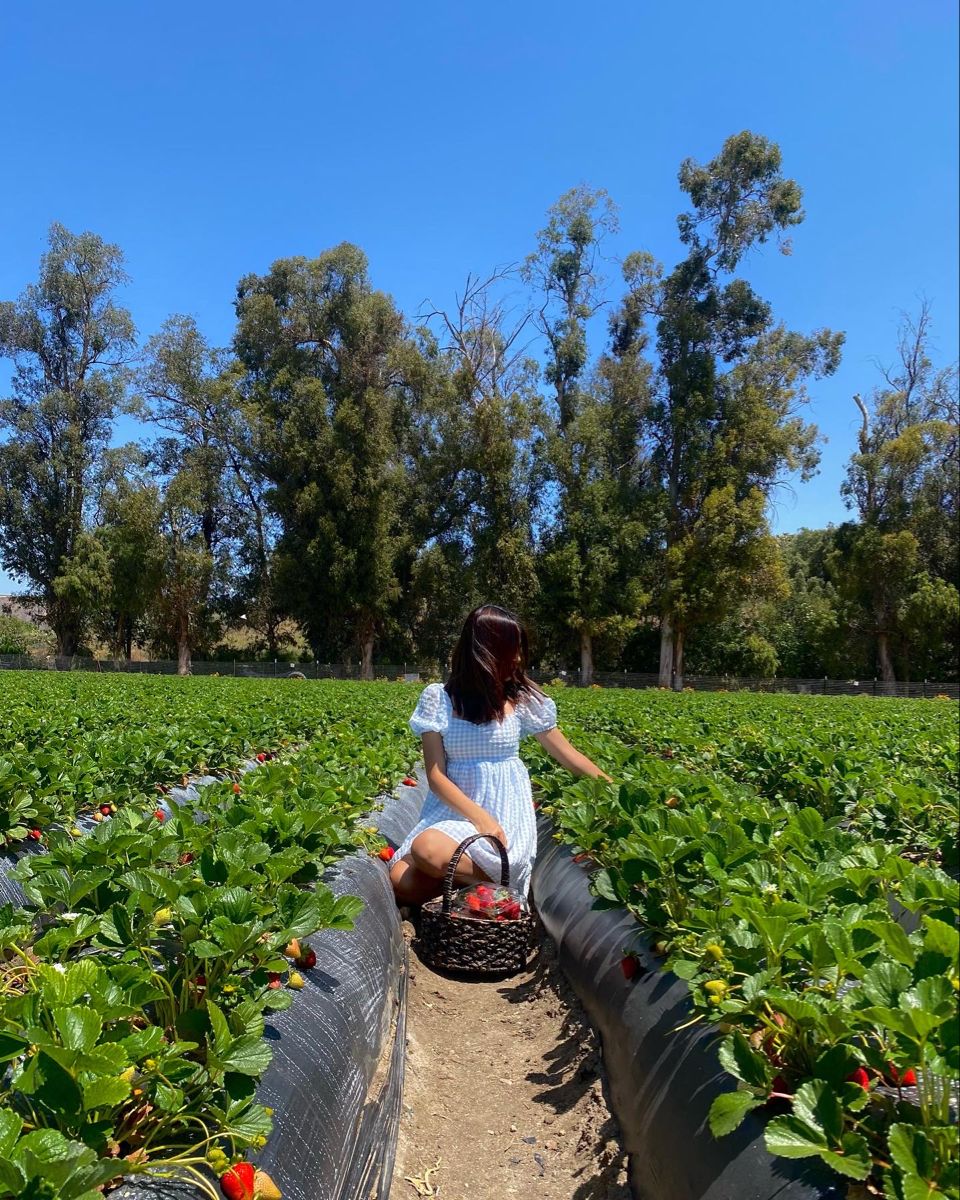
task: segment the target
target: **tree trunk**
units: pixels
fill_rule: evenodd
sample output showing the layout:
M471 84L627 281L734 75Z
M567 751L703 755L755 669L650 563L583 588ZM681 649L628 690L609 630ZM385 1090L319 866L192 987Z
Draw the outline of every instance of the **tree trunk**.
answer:
M371 632L364 637L362 644L362 655L361 678L364 680L374 680L373 656L375 640L374 636Z
M268 615L266 619L265 629L265 633L270 657L274 658L278 657L279 637L279 622L275 615Z
M581 686L589 686L593 680L594 666L592 640L592 634L586 630L581 630L580 639Z
M132 660L133 623L132 619L127 617L125 621L124 640L124 646L123 646L125 657L128 662Z
M75 624L70 618L54 621L53 626L56 642L56 656L70 658L77 654L78 644L78 632Z
M684 632L682 628L677 628L674 634L673 686L675 691L682 691L684 684Z
M178 667L177 674L181 676L186 676L192 674L192 662L189 638L188 633L184 632L178 636Z
M674 654L674 638L672 620L669 612L664 612L661 617L661 636L659 674L658 685L663 688L672 688L673 680Z
M889 694L894 694L896 690L896 677L890 649L890 643L889 634L885 631L878 631L877 636L877 652L881 675L884 685L884 691Z

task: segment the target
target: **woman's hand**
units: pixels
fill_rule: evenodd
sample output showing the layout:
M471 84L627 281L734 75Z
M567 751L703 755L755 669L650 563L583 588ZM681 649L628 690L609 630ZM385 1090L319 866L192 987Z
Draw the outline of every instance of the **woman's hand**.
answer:
M477 815L471 819L479 833L495 837L500 841L505 848L509 845L507 836L501 826L492 815L485 810L480 809Z

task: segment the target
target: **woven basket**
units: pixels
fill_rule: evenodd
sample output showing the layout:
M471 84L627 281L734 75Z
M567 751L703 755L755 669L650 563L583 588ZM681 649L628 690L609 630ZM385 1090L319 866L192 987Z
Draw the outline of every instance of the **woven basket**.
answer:
M517 920L500 921L465 914L451 915L451 907L455 872L462 856L473 843L483 838L492 842L499 852L501 861L501 886L509 886L510 870L506 851L500 840L490 835L476 834L464 840L454 852L446 873L442 897L422 905L418 950L421 960L433 969L478 974L508 974L524 969L529 955L535 921L530 913L522 912Z

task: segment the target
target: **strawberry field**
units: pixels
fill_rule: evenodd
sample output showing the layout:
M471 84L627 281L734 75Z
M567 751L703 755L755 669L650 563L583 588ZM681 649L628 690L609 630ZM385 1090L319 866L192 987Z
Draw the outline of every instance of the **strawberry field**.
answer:
M730 1134L752 1110L766 1117L765 1144L774 1156L818 1159L849 1184L849 1196L884 1195L902 1200L960 1194L956 1123L958 1054L957 714L955 705L753 696L577 695L562 703L567 732L620 781L616 789L574 782L545 763L539 773L548 813L591 876L598 904L631 909L665 968L689 983L693 1022L710 1022L721 1036L718 1058L736 1085L713 1101L708 1121L717 1138ZM636 960L627 944L622 967L632 978Z
M0 1195L94 1200L125 1175L189 1176L201 1194L252 1194L246 1174L271 1135L272 1116L256 1096L272 1054L263 1030L273 1014L298 1003L318 930L350 929L361 902L326 888L323 871L358 849L376 853L383 842L360 818L410 772L419 748L405 725L419 690L414 685L6 673L0 676L0 839L16 900L0 910ZM553 829L589 873L597 905L630 909L662 965L690 986L690 1020L716 1027L719 1059L731 1080L708 1117L717 1138L761 1116L771 1154L821 1161L857 1195L904 1199L959 1195L956 1137L957 1019L957 708L952 703L561 690L557 695L563 727L574 742L617 778L617 787L572 780L532 743L528 759ZM206 776L187 804L172 790ZM622 969L631 976L634 944L625 944Z
M268 1015L291 1006L313 959L307 938L321 929L349 928L361 904L348 896L338 899L318 880L326 866L359 847L380 845L373 831L357 825L375 794L399 783L415 748L405 729L407 698L385 689L222 680L125 679L12 673L0 679L0 830L28 905L0 908L0 1059L6 1065L0 1088L0 1195L95 1200L104 1184L138 1172L190 1175L204 1194L214 1195L208 1168L227 1176L223 1191L246 1197L244 1167L231 1164L266 1144L272 1116L255 1098L256 1085L272 1059L263 1032ZM214 771L220 774L188 804L167 804L168 787Z

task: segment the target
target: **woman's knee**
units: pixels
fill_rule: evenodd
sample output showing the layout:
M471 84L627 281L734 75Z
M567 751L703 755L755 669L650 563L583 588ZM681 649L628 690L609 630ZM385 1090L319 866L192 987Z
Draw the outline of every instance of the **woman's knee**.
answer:
M410 853L417 868L422 871L436 878L441 878L447 869L455 844L444 834L428 829L416 837L411 846Z

